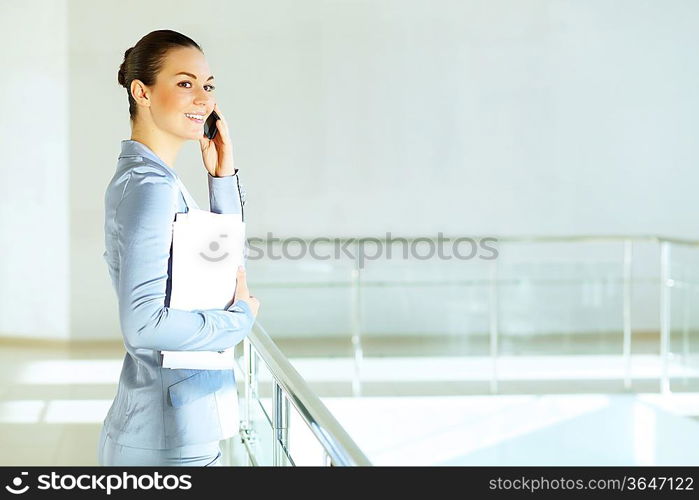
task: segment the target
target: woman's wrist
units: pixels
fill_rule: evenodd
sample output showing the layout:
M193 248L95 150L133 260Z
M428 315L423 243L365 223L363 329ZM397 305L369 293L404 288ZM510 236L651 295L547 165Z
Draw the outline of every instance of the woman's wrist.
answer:
M215 172L214 177L223 177L232 176L236 174L238 170L237 168L233 169L229 169L218 171Z

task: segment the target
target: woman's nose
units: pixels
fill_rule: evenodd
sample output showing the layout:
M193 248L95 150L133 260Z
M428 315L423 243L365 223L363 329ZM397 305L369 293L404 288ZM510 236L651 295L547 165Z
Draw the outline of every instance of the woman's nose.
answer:
M213 98L208 91L201 90L197 95L195 99L195 103L200 105L205 104L209 107L213 107Z

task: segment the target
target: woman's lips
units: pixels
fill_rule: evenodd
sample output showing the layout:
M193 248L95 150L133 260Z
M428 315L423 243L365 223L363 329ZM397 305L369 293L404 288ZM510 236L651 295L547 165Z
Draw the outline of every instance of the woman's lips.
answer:
M204 122L204 120L198 120L194 118L188 117L190 116L185 115L185 117L189 119L189 120L198 124L203 124Z

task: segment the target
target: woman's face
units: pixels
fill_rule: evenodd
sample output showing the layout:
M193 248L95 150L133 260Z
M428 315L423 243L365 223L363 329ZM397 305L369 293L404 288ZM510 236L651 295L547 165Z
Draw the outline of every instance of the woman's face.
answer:
M193 139L197 140L202 137L204 128L203 123L211 113L216 103L214 92L213 78L204 55L198 49L191 47L182 47L168 51L164 64L157 76L155 85L150 87L151 97L150 115L154 125L164 131L187 140ZM202 115L203 121L194 121L185 114ZM145 110L139 108L139 113Z

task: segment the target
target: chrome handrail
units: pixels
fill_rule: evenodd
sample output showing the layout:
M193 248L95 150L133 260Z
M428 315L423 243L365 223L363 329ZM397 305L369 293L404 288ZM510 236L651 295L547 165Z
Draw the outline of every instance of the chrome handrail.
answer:
M281 395L277 394L277 388L285 392L288 400L293 405L323 448L330 459L332 465L343 466L368 466L373 465L301 376L274 342L260 323L256 321L250 334L244 339L246 356L250 356L248 347L252 346L268 368L275 382L275 390L273 394L274 406L274 414L271 418L277 432L277 422L284 422L284 432L288 421L288 413L283 411ZM275 433L275 448L277 445L276 441L283 441L286 436ZM250 394L250 380L246 380L246 394ZM245 367L250 375L250 364L248 359ZM248 409L251 402L247 400Z
M617 242L627 240L633 241L662 242L699 246L699 240L657 235L631 235L613 234L607 235L599 234L577 235L528 235L506 236L489 234L487 235L445 235L444 240L466 237L475 239L494 238L499 241L514 242L589 242L593 241L602 242ZM350 241L358 242L376 240L388 240L384 237L374 236L355 237L347 236L339 236L335 237L323 237L335 241L343 242ZM390 239L411 241L420 240L436 240L435 236L404 236L392 235ZM307 243L317 238L295 237L290 238L278 237L273 238L272 241L280 243L292 240L296 242L301 241ZM247 238L248 241L253 240L264 242L269 242L267 238L251 236Z

